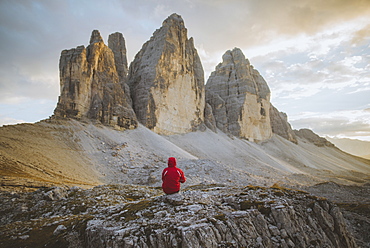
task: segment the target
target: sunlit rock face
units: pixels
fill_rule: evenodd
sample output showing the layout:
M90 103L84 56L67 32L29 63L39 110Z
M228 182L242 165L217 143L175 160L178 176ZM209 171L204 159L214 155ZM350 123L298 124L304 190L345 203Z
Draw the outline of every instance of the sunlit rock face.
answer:
M267 84L258 71L253 68L240 49L236 48L228 51L224 54L222 63L217 65L215 71L211 73L206 85L206 101L211 105L216 122L218 128L233 135L253 141L259 141L269 139L272 134L269 111L270 111L270 91Z
M90 44L86 49L83 45L73 49L62 51L59 64L60 74L60 95L58 103L54 113L56 117L97 120L104 124L127 129L137 127L137 122L135 114L131 106L128 87L121 83L116 68L116 63L114 54L110 48L105 45L99 31L93 30L90 40Z
M277 110L271 103L270 106L270 118L272 130L273 133L277 134L286 139L296 144L298 143L296 136L296 135L292 129L291 126L288 121L287 115L284 113Z
M204 118L205 99L204 86L204 75L203 68L192 38L187 39L187 29L185 28L183 19L178 14L173 14L163 22L162 27L154 32L153 36L143 46L130 66L128 83L130 87L135 112L139 121L147 127L160 134L166 134L185 133L197 130L199 127L203 126Z

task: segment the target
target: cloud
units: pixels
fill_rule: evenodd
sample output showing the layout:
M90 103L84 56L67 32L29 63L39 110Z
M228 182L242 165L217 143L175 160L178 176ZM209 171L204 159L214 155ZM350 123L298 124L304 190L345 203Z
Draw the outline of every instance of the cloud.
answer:
M368 25L361 29L356 32L351 41L351 44L354 46L359 46L366 45L366 43L368 43L370 39L370 24L368 24Z
M339 111L328 113L315 113L311 112L301 113L293 118L290 122L295 129L305 128L309 128L322 136L329 136L340 137L355 138L360 137L370 139L370 112L366 109L364 110L357 110Z
M258 69L270 86L272 94L272 101L274 105L289 115L293 115L303 110L311 108L311 111L327 111L329 108L334 111L340 108L356 107L355 103L362 105L357 105L357 108L365 105L368 101L368 93L370 86L370 48L367 42L353 47L352 40L365 25L361 18L345 24L339 24L329 30L318 33L312 36L298 36L295 43L293 39L288 39L285 43L282 39L280 47L266 46L272 50L262 55L255 56L250 59L253 65ZM347 106L343 106L344 102Z
M24 123L26 122L24 120L20 120L12 118L6 117L1 117L0 115L0 127L6 125Z
M19 120L13 123L19 123L19 121L26 122L36 122L40 120L45 119L52 115L54 109L55 109L57 101L53 100L43 99L19 98L21 99L13 99L17 104L11 103L0 103L0 119L8 122L3 124L11 124L10 120Z
M0 103L7 103L14 102L14 99L30 98L39 99L51 99L56 101L59 94L59 84L58 73L57 69L50 71L52 72L46 70L45 72L34 73L29 69L33 67L31 65L30 68L21 68L17 66L5 65L0 68Z
M289 1L291 0L276 1L270 0L272 1L250 1L252 9L251 13L256 13L255 17L259 22L261 27L274 30L278 33L293 34L301 33L314 34L321 31L331 25L346 21L364 15L368 14L370 10L370 6L369 2L361 0L347 1L327 1L315 0Z

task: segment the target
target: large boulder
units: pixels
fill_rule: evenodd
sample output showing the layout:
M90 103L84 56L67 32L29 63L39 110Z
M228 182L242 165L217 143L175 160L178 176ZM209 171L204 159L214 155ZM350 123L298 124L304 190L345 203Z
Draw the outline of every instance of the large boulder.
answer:
M183 19L178 14L172 14L163 23L162 27L154 32L153 36L142 47L130 65L128 83L130 87L133 104L134 109L138 119L142 124L160 134L166 134L185 133L197 130L199 127L203 127L205 102L204 83L204 75L203 68L192 38L187 39L187 29L185 28Z
M217 127L223 131L239 137L245 138L252 141L259 141L268 139L272 136L272 132L269 113L270 109L270 91L267 84L258 71L254 69L239 48L235 48L231 51L228 51L224 54L222 63L217 65L215 71L211 73L206 85L206 102L211 105L216 122Z
M54 114L55 117L96 120L104 124L126 129L135 128L137 124L136 116L131 106L131 101L127 87L120 83L119 76L116 69L116 63L114 54L110 48L105 45L99 31L93 30L90 40L90 44L86 49L83 45L73 49L62 51L59 64L61 93Z

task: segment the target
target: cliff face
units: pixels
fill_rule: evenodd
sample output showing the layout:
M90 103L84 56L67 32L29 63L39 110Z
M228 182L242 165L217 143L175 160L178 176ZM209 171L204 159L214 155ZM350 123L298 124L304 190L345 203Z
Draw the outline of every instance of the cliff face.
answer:
M61 91L57 106L54 112L54 116L81 119L86 118L99 121L104 124L127 129L136 127L137 123L135 115L131 106L128 89L120 81L116 68L116 63L114 54L111 49L105 45L102 38L97 30L94 30L91 35L90 44L87 48L80 46L74 49L66 50L62 51L59 64Z
M126 82L128 70L127 53L125 44L125 40L122 34L118 32L112 34L110 34L108 40L108 47L113 51L115 63L116 68L120 83L121 82Z
M154 32L150 40L145 43L130 66L128 83L130 87L133 102L133 106L139 121L147 127L160 134L186 133L196 130L204 121L205 94L204 91L204 74L201 62L193 43L193 38L187 39L187 30L181 17L177 14L173 14L164 21L162 27Z
M277 110L271 103L270 105L270 117L272 132L279 135L284 138L296 144L298 143L296 136L296 135L292 129L290 123L289 125L288 119L286 114Z
M268 85L259 73L250 64L240 49L236 48L231 51L227 51L223 56L223 62L217 65L216 69L209 78L206 85L206 101L212 107L217 126L221 130L252 141L257 140L266 140L272 136L272 132L269 113L270 109L270 91Z

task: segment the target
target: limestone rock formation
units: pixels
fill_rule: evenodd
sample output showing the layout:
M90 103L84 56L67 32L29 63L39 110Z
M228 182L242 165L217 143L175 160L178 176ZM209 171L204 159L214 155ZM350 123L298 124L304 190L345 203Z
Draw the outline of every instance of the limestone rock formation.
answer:
M211 248L224 247L333 247L356 247L354 239L346 227L345 221L338 207L328 201L300 192L278 189L268 189L250 186L243 189L234 188L231 195L230 190L219 187L206 190L186 191L182 195L172 196L163 196L138 203L106 210L103 215L113 217L89 221L86 228L86 238L91 247L103 247L105 243L115 247L207 247ZM117 214L112 215L109 211Z
M130 64L128 85L130 86L134 109L138 119L142 124L160 134L164 134L185 133L193 131L203 125L204 119L205 96L204 89L204 75L203 68L192 38L187 39L187 29L185 28L183 19L178 14L172 14L163 23L162 27L154 32L153 36L142 47L142 48L135 57L134 61Z
M296 144L298 142L295 134L290 125L286 114L282 112L279 112L271 103L270 106L270 117L272 132L279 135L288 140Z
M0 194L1 201L0 210L5 214L0 220L2 238L0 242L1 247L90 247L94 248L105 247L151 247L156 248L179 247L205 247L209 248L226 247L331 247L357 247L354 238L348 230L340 209L334 204L324 199L313 196L301 191L296 191L278 187L266 188L253 186L241 187L231 187L199 185L197 190L187 190L181 194L169 196L160 195L160 189L131 185L104 185L86 191L76 187L70 189L54 188L43 188L30 194Z
M108 47L113 51L115 60L115 64L116 68L119 78L120 82L126 82L127 74L128 72L127 53L125 44L125 40L122 34L118 32L112 34L110 34L108 40Z
M302 129L298 130L294 130L295 135L310 142L314 144L319 147L327 146L328 147L335 147L334 144L333 144L324 138L319 136L309 129Z
M111 49L105 45L99 31L95 30L91 34L90 44L87 48L80 46L74 49L66 50L62 51L59 64L61 91L57 106L54 112L54 116L81 119L86 118L99 121L104 124L127 129L137 127L137 122L136 117L131 105L131 100L129 96L128 88L119 83L119 77L116 68L116 63L114 54Z
M216 132L216 121L212 112L212 108L207 102L205 108L204 113L204 117L205 125L210 129L215 132Z
M252 141L265 140L271 137L272 133L269 111L270 111L270 91L267 84L258 71L253 68L240 49L235 48L232 51L228 51L224 54L222 63L217 65L215 71L211 73L206 85L206 102L211 105L216 122L218 128L225 132L227 132L239 137L245 138Z

